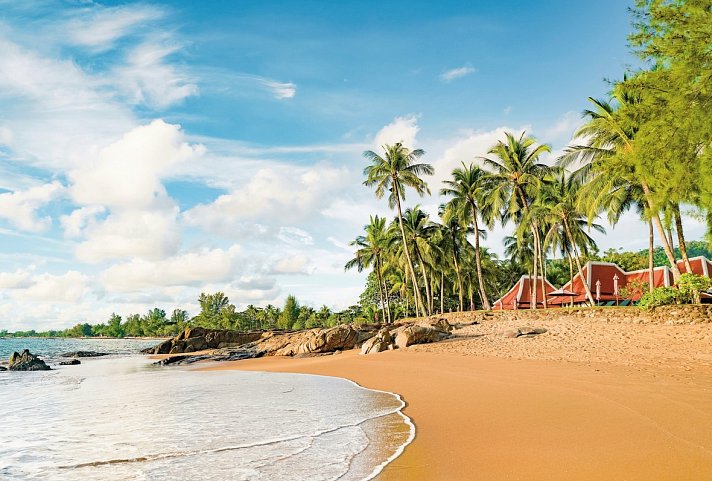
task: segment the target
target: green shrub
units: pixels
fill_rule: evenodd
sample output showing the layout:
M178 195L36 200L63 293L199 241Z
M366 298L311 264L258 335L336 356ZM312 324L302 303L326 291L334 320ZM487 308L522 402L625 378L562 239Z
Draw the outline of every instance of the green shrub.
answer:
M676 304L680 303L680 291L674 287L658 287L642 296L638 305L640 308L647 309L660 306Z
M679 291L681 303L700 303L700 292L708 290L712 285L712 280L708 277L698 275L690 273L686 273L681 275L676 285Z

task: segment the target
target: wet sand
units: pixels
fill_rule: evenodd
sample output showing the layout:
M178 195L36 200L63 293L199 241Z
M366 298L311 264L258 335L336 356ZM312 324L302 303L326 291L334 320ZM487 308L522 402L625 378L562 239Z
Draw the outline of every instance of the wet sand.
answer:
M404 411L417 426L416 438L400 457L386 467L377 480L444 481L467 480L634 480L712 480L712 324L683 326L577 323L562 321L548 325L549 332L533 339L509 339L499 336L500 330L511 326L506 323L472 326L457 331L455 340L365 356L353 351L335 355L310 358L269 358L223 363L210 369L237 369L318 374L348 378L366 387L400 393L408 404Z

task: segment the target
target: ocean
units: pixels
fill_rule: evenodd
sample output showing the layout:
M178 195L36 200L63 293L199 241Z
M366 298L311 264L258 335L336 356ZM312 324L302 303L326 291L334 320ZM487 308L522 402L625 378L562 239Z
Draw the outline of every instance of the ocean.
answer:
M230 371L196 371L190 367L159 367L136 352L156 341L130 340L0 339L0 357L7 358L12 351L25 348L51 362L52 372L0 372L0 478L4 481L37 481L270 480L357 481L371 479L413 439L414 426L401 412L403 401L395 394L364 389L345 379L307 375ZM55 366L61 352L78 350L112 352L111 356L89 359L76 366Z

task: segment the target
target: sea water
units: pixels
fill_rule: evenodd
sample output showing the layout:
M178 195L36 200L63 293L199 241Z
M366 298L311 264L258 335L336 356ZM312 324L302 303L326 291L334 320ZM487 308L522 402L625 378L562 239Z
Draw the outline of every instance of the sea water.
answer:
M78 366L55 366L51 372L0 372L0 480L8 481L231 480L364 480L372 477L413 438L413 425L400 411L404 403L395 394L366 390L344 379L305 375L231 371L197 371L193 368L157 366L143 356L127 355L147 343L135 341L75 341L57 346L50 340L0 340L0 354L5 357L7 349L18 341L33 352L53 360L63 350L101 350L115 353L107 358L85 359Z

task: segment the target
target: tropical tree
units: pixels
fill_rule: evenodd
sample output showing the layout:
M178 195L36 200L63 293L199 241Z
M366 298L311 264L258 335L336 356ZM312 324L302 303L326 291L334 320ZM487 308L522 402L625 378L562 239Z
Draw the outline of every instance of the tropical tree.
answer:
M541 155L550 151L550 147L544 144L537 145L536 140L531 137L526 137L524 132L518 138L508 131L505 135L505 141L500 141L487 152L492 157L482 157L484 164L492 173L489 178L491 183L490 192L490 199L495 210L501 212L503 224L512 219L519 223L523 221L526 213L530 223L529 226L533 236L534 244L532 271L535 281L538 277L538 266L542 252L542 246L539 227L536 218L528 215L532 201L538 194L546 178L553 172L552 168L540 162ZM537 299L537 281L533 283L533 299ZM536 309L536 302L532 302L532 309Z
M388 297L387 288L384 281L383 272L383 262L384 252L388 243L388 237L386 227L386 219L378 216L372 216L368 225L364 226L366 236L359 236L349 244L358 247L354 258L348 261L345 266L345 270L351 269L356 267L360 273L364 268L373 267L375 273L377 278L379 295L382 311L382 319L386 319L390 323L392 322Z
M452 179L444 182L446 187L440 190L441 195L452 196L451 206L462 218L471 219L474 234L474 245L477 276L480 295L484 309L488 310L491 308L482 277L482 262L480 256L480 245L479 241L480 233L478 218L482 218L486 227L493 227L495 217L490 207L486 202L488 191L491 184L490 176L487 172L471 163L467 165L463 162L462 167L452 170Z
M415 271L408 247L403 222L401 201L405 200L405 193L407 186L413 189L421 196L430 193L426 182L421 179L421 175L432 175L434 170L431 165L417 162L425 153L422 149L410 150L399 142L394 145L383 145L385 155L381 156L370 150L364 152L364 157L371 163L364 170L365 180L364 185L375 188L375 196L380 199L388 192L388 203L390 208L396 208L401 235L405 247L404 251L407 261L407 265L413 286L417 286ZM418 308L424 316L425 310L421 295L418 289L414 289Z

